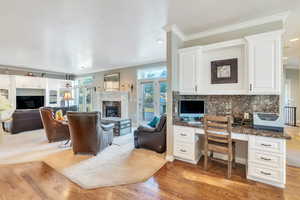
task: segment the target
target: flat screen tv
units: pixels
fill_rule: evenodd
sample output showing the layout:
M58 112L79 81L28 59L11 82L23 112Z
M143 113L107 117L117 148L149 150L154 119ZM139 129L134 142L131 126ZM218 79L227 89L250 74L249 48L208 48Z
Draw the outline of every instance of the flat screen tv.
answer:
M17 104L17 109L36 109L44 106L44 96L17 96L16 102Z
M204 106L204 101L200 100L181 100L179 103L180 116L183 117L199 117L203 116L205 111Z

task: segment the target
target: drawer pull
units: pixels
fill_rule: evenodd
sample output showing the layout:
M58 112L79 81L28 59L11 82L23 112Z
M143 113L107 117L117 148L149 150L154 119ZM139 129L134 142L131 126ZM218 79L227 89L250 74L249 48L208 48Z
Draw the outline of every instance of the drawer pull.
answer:
M267 161L271 161L271 159L269 158L261 157L261 159Z
M266 144L262 143L261 146L269 147L273 146L270 144Z
M260 171L261 174L269 176L271 175L271 173L263 172L265 171Z
M184 136L188 136L186 134L182 133L179 135L186 137Z
M186 153L187 151L183 149L180 149L181 152Z

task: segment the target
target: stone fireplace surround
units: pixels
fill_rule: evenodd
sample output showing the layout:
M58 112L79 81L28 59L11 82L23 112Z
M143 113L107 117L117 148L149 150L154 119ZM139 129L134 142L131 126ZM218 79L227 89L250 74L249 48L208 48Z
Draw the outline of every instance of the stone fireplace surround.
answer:
M121 102L119 101L104 101L102 102L103 106L103 109L102 114L103 112L102 116L105 117L121 117Z
M106 117L104 111L104 105L107 104L112 106L116 105L116 102L119 102L121 109L120 117L123 118L128 118L128 110L129 96L128 92L114 91L109 91L105 92L96 92L94 102L94 110L99 111L101 112L102 116L102 117ZM106 102L111 102L109 103L104 103Z

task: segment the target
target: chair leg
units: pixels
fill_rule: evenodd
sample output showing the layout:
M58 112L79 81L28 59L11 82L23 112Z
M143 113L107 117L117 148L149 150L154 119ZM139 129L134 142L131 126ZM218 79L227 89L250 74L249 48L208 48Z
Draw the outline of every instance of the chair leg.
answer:
M236 160L235 155L236 157L235 153L236 155L236 148L234 143L233 147L232 158L233 168L237 167L236 166Z
M213 158L214 153L215 152L211 151L210 156L210 158Z
M228 161L228 171L227 178L230 179L231 178L232 168L232 160L231 156L229 156Z
M204 160L204 170L207 170L208 160L208 153L209 152L205 151Z

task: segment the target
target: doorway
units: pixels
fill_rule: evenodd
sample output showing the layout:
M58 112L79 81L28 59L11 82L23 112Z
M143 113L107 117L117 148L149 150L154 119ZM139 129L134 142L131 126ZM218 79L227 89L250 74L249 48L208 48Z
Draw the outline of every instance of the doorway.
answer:
M167 91L167 83L166 79L154 79L150 80L140 80L138 84L138 97L139 101L138 106L138 121L143 124L152 120L154 116L159 116L162 114L166 113Z

